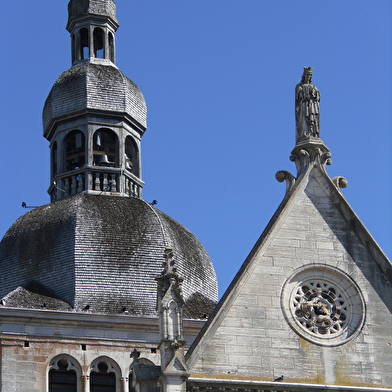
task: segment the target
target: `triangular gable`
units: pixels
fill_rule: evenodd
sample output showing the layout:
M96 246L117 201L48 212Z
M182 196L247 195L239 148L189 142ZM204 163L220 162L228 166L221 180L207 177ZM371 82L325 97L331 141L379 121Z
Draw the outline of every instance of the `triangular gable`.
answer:
M342 385L369 385L392 386L392 372L388 369L392 354L386 340L392 341L392 272L391 264L360 221L335 185L340 179L330 180L319 160L315 159L299 174L297 182L293 177L286 196L202 331L187 354L187 365L193 377L240 378L270 382L283 374L285 381L299 383L316 383ZM317 290L330 293L318 295ZM322 326L332 322L332 327Z

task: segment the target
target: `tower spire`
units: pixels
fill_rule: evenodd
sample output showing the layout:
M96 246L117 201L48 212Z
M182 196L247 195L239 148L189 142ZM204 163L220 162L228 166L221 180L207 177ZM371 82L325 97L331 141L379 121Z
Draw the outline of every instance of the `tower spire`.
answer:
M67 29L71 35L72 65L76 65L88 61L98 63L111 63L115 64L115 33L119 25L116 16L116 7L113 0L71 0L68 5L68 18Z
M49 140L51 151L51 184L48 190L52 201L57 201L80 193L141 198L141 193L144 183L141 178L141 162L140 153L141 139L146 129L146 105L143 95L136 85L123 74L115 65L115 35L118 25L114 0L71 0L68 5L68 17L67 30L71 33L72 59L72 67L61 75L56 81L45 103L43 114L44 137Z

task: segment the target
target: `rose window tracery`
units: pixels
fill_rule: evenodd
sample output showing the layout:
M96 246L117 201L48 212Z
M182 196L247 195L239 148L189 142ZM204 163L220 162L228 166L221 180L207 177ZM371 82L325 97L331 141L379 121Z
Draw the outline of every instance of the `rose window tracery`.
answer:
M365 320L365 304L359 288L351 278L342 271L334 267L318 264L301 267L292 273L283 286L281 298L282 309L286 319L292 329L304 338L316 344L330 346L340 345L359 335Z
M310 332L317 335L332 335L337 334L343 331L349 319L349 304L341 292L330 283L317 280L313 280L300 285L293 296L293 301L292 305L294 309L294 313L297 320L300 324Z

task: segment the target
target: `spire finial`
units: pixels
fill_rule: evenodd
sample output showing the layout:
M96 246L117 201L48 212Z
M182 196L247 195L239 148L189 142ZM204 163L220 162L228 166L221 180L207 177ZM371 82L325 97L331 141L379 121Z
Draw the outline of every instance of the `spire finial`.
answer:
M163 255L164 259L163 264L162 262L163 270L161 273L156 279L158 283L158 297L163 298L165 294L171 286L175 286L177 289L180 296L182 295L182 287L183 277L180 277L177 272L177 268L175 266L174 255L172 247L166 247Z
M176 273L176 268L174 267L175 263L173 259L173 249L169 247L166 247L164 252L164 256L165 262L164 260L163 265L164 269L163 274L167 275L171 274Z
M280 182L286 181L286 196L294 189L299 178L309 172L315 165L325 172L325 166L331 164L331 155L328 149L320 138L320 112L319 108L320 98L320 93L317 88L312 83L313 70L312 67L304 67L302 78L300 83L296 85L295 92L295 107L296 129L296 145L291 154L290 159L297 165L297 177L286 171L280 171L276 173L276 179Z
M131 352L130 357L133 358L135 363L139 363L138 362L140 355L140 353L135 347L134 350Z

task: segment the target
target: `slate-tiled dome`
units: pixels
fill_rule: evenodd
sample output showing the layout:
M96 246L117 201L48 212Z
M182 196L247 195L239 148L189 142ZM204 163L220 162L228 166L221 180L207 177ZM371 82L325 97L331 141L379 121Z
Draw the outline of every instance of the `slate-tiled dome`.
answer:
M68 5L69 20L76 18L81 17L87 14L92 14L106 16L110 17L117 22L116 13L116 8L114 0L71 0Z
M134 315L156 315L156 297L157 287L155 279L162 271L163 254L166 246L174 248L174 257L179 275L184 276L183 293L185 304L185 317L202 318L204 314L209 314L217 300L217 284L216 275L210 258L198 239L181 225L154 207L139 199L81 194L76 196L32 210L16 221L7 232L0 244L0 258L2 269L0 276L0 299L20 287L44 287L54 297L71 305L74 311L85 311L108 314L127 312ZM24 295L20 307L26 307L26 298L38 298ZM43 305L29 303L27 307L38 307ZM12 305L18 304L14 293Z
M90 63L86 63L69 69L60 75L51 90L47 98L43 111L43 126L45 135L48 127L53 119L74 113L76 114L83 110L88 109L122 113L127 114L137 121L142 127L146 128L147 109L144 97L140 89L115 66Z

